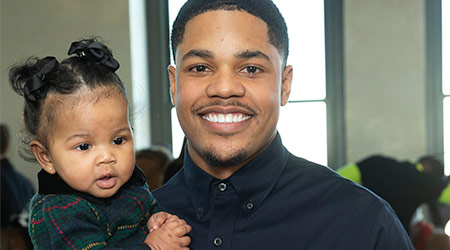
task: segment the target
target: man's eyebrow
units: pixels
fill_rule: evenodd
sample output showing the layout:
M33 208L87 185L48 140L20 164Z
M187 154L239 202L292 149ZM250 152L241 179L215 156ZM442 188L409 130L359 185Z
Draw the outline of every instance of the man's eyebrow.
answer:
M198 50L194 49L189 51L182 57L182 61L188 58L192 57L209 58L213 58L213 52L212 52L208 50Z
M246 59L257 57L267 59L265 60L271 61L269 57L269 56L262 52L258 50L253 51L249 50L245 50L247 51L238 52L240 53L235 54L235 57Z

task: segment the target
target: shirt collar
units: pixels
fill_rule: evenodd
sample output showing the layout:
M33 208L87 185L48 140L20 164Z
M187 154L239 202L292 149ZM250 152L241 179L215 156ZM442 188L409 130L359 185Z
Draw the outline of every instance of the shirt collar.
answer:
M69 186L58 174L50 174L42 169L38 174L38 187L39 185L38 193L46 195L51 194L75 194L81 196L89 201L94 203L106 205L110 204L111 200L117 196L120 192L125 187L133 184L141 186L146 183L145 175L139 167L135 166L133 173L130 179L126 184L122 186L116 194L111 197L107 198L98 198L87 193L78 191Z
M279 178L286 165L289 155L288 151L283 147L280 135L277 133L276 137L270 145L260 154L254 159L225 180L230 183L235 189L238 195L241 205L241 209L245 214L249 214L256 209L271 191ZM190 192L194 206L196 210L208 208L208 204L210 192L211 183L218 180L199 168L192 160L188 154L186 154L184 164L184 173L187 187Z

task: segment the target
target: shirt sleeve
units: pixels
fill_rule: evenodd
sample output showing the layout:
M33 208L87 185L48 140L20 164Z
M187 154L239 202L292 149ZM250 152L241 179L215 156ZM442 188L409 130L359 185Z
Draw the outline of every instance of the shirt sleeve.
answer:
M107 241L112 232L107 223L103 222L94 206L85 200L79 197L72 197L69 199L54 199L46 202L40 209L38 213L32 213L30 229L30 233L35 250L36 249L124 249L122 248L108 246ZM136 242L136 245L126 247L126 249L151 249L143 242Z
M387 249L406 250L415 250L406 231L401 223L390 206L385 202L378 203L378 201L375 206L375 211L380 211L372 217L374 221L368 222L374 225L372 229L372 233L369 233L370 237L367 241L367 246L363 249L383 250Z

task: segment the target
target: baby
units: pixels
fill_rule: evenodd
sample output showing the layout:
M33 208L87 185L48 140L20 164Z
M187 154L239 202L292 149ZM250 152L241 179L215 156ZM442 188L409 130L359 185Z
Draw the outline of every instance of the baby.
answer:
M29 140L25 143L30 146L32 154L42 168L38 175L39 189L31 201L31 210L29 232L35 249L187 249L191 239L186 235L192 228L176 216L159 211L157 202L148 189L144 174L135 164L133 135L129 119L129 107L123 84L115 72L119 68L119 64L113 57L111 50L95 39L88 39L72 43L68 54L73 55L60 63L53 57L46 57L42 59L30 58L23 64L11 68L9 78L13 89L25 98L24 119L25 127ZM151 229L149 234L147 223Z

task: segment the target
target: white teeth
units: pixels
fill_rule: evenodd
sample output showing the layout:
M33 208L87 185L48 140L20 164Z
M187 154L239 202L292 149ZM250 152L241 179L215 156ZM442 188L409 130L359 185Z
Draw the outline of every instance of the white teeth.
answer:
M231 114L227 114L225 117L225 122L228 123L233 122L233 115Z
M229 114L207 114L209 115L204 115L203 118L204 119L210 122L219 123L226 123L241 122L246 120L250 118L251 116L242 115L242 114L237 115Z
M225 122L225 116L223 114L219 114L218 117L218 122L221 123Z

